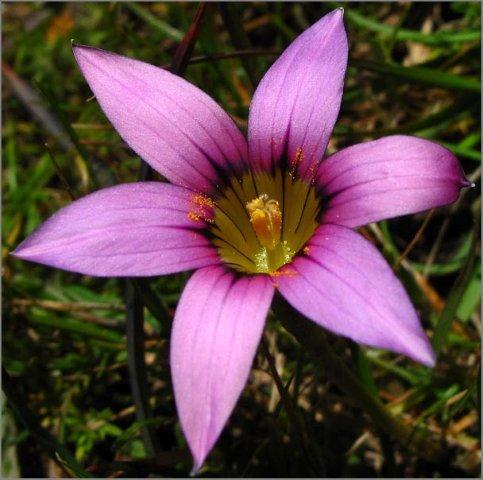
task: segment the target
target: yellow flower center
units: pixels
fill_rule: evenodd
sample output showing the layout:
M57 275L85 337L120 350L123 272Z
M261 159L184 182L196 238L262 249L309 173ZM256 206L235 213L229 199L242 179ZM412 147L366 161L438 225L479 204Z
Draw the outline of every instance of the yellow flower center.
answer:
M210 222L209 228L213 238L212 242L217 248L220 256L227 265L241 272L248 273L264 273L275 274L281 267L289 262L304 246L318 226L317 220L320 209L319 198L315 188L307 181L300 179L294 179L290 172L277 171L274 175L267 173L245 173L241 179L234 177L213 202L213 216Z

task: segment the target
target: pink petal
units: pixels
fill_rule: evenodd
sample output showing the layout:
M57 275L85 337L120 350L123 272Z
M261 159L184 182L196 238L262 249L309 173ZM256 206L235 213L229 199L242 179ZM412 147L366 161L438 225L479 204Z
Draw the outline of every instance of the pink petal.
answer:
M318 183L323 193L330 198L323 222L355 227L392 217L421 211L450 203L456 200L462 187L469 185L457 159L450 151L433 142L414 137L401 135L382 138L378 140L360 144L344 149L324 160L319 168Z
M250 161L255 169L262 170L270 169L288 155L283 161L287 161L290 168L305 176L313 176L322 158L339 111L342 95L344 78L347 62L348 48L347 39L343 23L343 9L338 9L326 15L315 24L304 32L292 43L266 73L255 93L250 108L248 132L250 157Z
M434 365L434 353L419 322L418 317L403 287L382 256L374 246L357 233L347 228L334 225L321 225L308 244L308 254L295 259L276 280L281 293L293 307L315 322L331 331L348 337L355 341L374 347L383 348L406 355L426 365Z
M274 288L269 278L264 276L238 277L232 272L220 267L208 267L194 273L182 294L175 316L171 341L171 365L175 396L179 416L183 430L195 460L195 469L199 468L216 441L229 417L247 380L256 350L261 337L267 313L273 296Z
M176 184L204 192L212 192L227 173L240 170L246 158L246 142L232 120L216 102L203 92L183 79L164 70L146 63L91 47L74 45L74 54L82 72L106 115L119 133L132 149L160 173Z
M188 270L219 263L217 253L203 234L205 223L200 220L192 220L191 212L199 216L204 215L196 201L196 195L184 188L158 182L147 182L120 185L100 190L74 202L56 213L44 223L13 252L13 256L66 270L97 276L151 276Z

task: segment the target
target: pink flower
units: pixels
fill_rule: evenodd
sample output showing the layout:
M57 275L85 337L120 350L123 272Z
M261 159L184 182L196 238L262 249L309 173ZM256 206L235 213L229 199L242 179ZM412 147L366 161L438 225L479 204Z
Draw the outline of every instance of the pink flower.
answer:
M293 307L320 325L363 344L392 350L431 366L435 357L406 292L377 249L353 229L368 223L428 209L455 201L461 188L468 185L457 159L446 149L434 143L410 136L393 136L349 147L324 159L324 153L340 108L348 50L342 9L332 11L296 39L267 72L256 91L250 109L247 142L228 115L211 98L190 83L155 66L90 47L74 45L75 58L107 117L131 148L172 183L131 183L103 189L70 204L45 222L13 252L17 257L71 271L98 276L151 276L196 269L183 292L175 316L171 342L171 366L177 409L196 467L200 467L219 436L247 380L276 287Z

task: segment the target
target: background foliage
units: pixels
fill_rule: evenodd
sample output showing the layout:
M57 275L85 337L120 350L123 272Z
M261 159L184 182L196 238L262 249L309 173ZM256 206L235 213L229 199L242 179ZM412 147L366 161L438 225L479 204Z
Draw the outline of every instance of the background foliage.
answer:
M342 109L329 150L392 133L409 133L438 141L454 151L477 188L466 190L455 205L366 227L361 232L382 250L409 292L441 356L433 372L393 353L360 348L343 339L330 336L331 343L372 394L411 426L431 433L444 455L430 462L423 451L415 452L387 437L358 406L331 383L299 344L272 317L265 334L279 374L288 387L314 451L301 449L296 430L282 405L265 356L259 351L249 382L224 433L200 474L207 476L455 476L480 476L480 435L480 265L476 243L480 213L480 3L345 3L345 20L350 42L350 58ZM76 66L69 39L121 53L158 65L167 65L194 16L196 3L3 3L2 169L3 215L2 244L3 278L3 364L8 375L3 380L13 403L3 402L3 475L31 477L94 474L98 476L187 476L192 465L176 416L168 365L169 319L146 310L145 339L149 400L154 416L146 422L137 421L130 389L125 342L124 282L116 279L95 279L18 261L7 254L40 223L73 198L110 184L136 180L140 162L107 122ZM188 67L186 77L216 99L245 131L252 86L247 71L261 74L296 35L338 4L334 3L232 3L230 13L249 36L245 48L264 50L258 55L219 60L203 60ZM236 50L216 4L210 4L193 57L214 56ZM171 317L188 274L155 279L152 285L166 316ZM148 425L158 441L156 458L150 459L142 436ZM63 457L63 468L51 458L63 448L70 450ZM312 469L310 456L317 457L315 474Z

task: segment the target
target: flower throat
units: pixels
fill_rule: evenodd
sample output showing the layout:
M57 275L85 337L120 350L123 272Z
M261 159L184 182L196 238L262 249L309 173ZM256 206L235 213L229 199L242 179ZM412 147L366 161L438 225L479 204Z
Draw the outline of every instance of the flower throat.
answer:
M300 179L294 179L291 173L278 171L274 175L267 173L245 173L241 179L235 178L223 189L214 203L214 216L210 229L213 236L212 242L217 248L220 256L227 265L241 272L248 273L265 273L274 274L300 251L318 226L317 218L320 210L320 205L316 189L307 181Z

